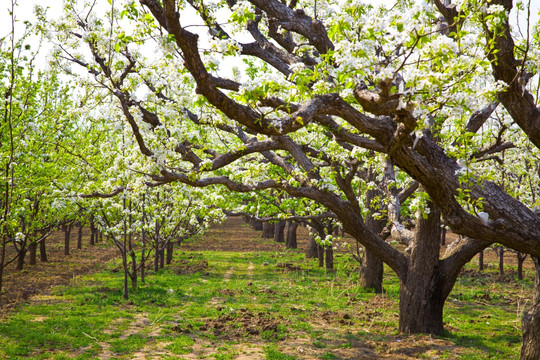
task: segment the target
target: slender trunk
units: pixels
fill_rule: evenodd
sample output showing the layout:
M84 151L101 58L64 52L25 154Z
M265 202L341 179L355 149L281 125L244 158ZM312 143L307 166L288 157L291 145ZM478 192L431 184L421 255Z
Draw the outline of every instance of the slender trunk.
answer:
M83 224L79 222L78 227L79 225L78 232L77 245L77 249L80 250L82 249L82 238L83 228Z
M504 275L504 258L505 248L501 246L500 246L498 251L499 261L498 270L499 268L499 275L502 276Z
M308 245L305 255L306 258L314 258L318 257L318 246L314 238L314 234L310 234Z
M132 249L131 251L130 249L131 264L132 270L130 274L132 288L134 291L137 287L137 261L136 252Z
M29 265L36 265L37 263L37 243L33 241L30 243L28 247L29 253Z
M154 249L154 270L156 273L159 269L159 261L160 251L159 246L159 242L156 238L156 241Z
M535 280L535 284L532 305L531 307L523 316L522 322L523 344L521 352L520 360L536 360L540 359L540 279L540 258L533 257L536 273Z
M360 258L359 277L359 285L367 289L371 289L378 293L382 293L383 269L383 262L373 253L366 249L364 250L364 256ZM365 220L366 226L369 230L378 235L384 228L386 224L386 219L376 219L371 215L379 210L385 205L380 203L379 199L383 197L382 191L377 188L375 189L371 189L366 192L366 197L365 204L370 210ZM369 174L369 180L375 180L373 174Z
M285 226L285 222L283 219L275 224L274 231L274 240L275 242L284 243L285 241L284 232Z
M166 260L166 264L169 265L172 263L174 247L174 243L171 241L169 241L167 245L167 251Z
M142 203L142 223L143 225L141 237L142 237L141 262L140 266L141 272L141 282L144 283L145 281L145 277L146 255L146 236L145 225L146 219L145 202L146 194L143 194Z
M421 213L417 221L416 235L410 247L411 251L408 259L409 263L408 270L400 279L399 326L399 331L403 333L429 333L440 334L443 330L443 306L448 295L442 291L443 280L438 267L439 263L440 235L440 213L434 206L430 206L430 212L425 220Z
M72 227L72 224L67 224L69 225L65 225L64 230L64 255L70 255L70 235Z
M297 233L298 223L290 220L287 220L286 226L285 229L285 240L286 248L291 249L296 249L297 247Z
M4 271L5 253L7 240L5 235L0 234L1 238L0 257L0 298L1 298L3 291L2 293L3 285L3 275Z
M91 233L90 238L90 244L91 246L95 245L95 240L96 242L95 236L96 238L96 230L94 221L93 217L91 217L90 222L90 229Z
M325 249L325 257L326 269L329 270L334 270L334 264L333 251L333 247L331 246L326 246Z
M97 230L96 230L98 234L99 238L99 242L103 242L103 233Z
M484 251L482 251L479 253L478 260L479 271L483 271L484 269Z
M274 236L274 229L275 227L273 223L265 222L263 224L262 237L265 238L273 238Z
M126 301L129 297L128 283L129 271L127 257L127 255L124 246L124 250L122 250L122 261L124 272L123 292L123 296Z
M318 262L318 266L320 267L324 267L324 260L325 250L323 246L319 245L317 245Z
M517 270L517 275L519 280L523 280L523 264L527 257L527 254L517 252L517 265L518 263Z
M144 283L145 281L145 276L146 256L146 233L144 229L142 231L142 240L141 259L140 269L141 275L140 273L141 282Z

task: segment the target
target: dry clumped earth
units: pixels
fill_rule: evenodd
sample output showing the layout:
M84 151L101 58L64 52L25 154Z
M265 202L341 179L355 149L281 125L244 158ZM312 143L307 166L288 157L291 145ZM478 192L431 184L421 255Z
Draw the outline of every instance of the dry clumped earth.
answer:
M436 360L442 354L451 354L449 358L456 358L464 349L444 339L437 339L427 335L386 335L381 338L376 335L384 332L384 316L398 318L394 312L382 312L384 308L395 307L395 300L379 294L366 303L351 298L349 302L352 306L344 311L320 311L309 315L309 321L313 329L335 334L330 340L325 340L324 346L315 346L312 338L303 332L286 330L290 328L289 320L268 311L253 311L242 308L234 313L222 308L219 302L211 303L220 313L218 318L201 318L203 324L196 329L183 323L180 316L172 329L173 333L187 335L194 340L192 353L180 356L185 359L197 359L211 356L223 341L235 343L231 347L239 354L235 359L265 359L264 346L268 344L264 339L278 340L279 351L303 359L320 359L330 347L334 356L343 359L387 359L408 360L417 359L420 354ZM114 246L88 246L88 232L84 233L85 244L82 250L73 249L71 255L64 257L63 252L63 234L59 233L50 238L48 248L49 262L27 267L22 273L8 267L5 285L5 292L0 301L0 321L16 304L26 301L36 302L47 301L50 288L55 285L66 284L77 275L94 272L107 262L118 255ZM230 218L223 224L215 227L199 239L182 245L180 250L194 253L203 250L228 251L283 251L283 245L275 243L272 239L261 239L259 235L237 217ZM141 333L151 338L158 337L162 324L153 324L146 314L139 313L129 327L121 336L125 338L133 334ZM150 340L145 347L130 357L134 359L160 359L172 355L166 348L169 343ZM204 273L209 263L204 259L198 261L186 260L175 261L171 268L178 274ZM308 240L307 229L299 227L298 246L302 249L306 247ZM114 359L108 343L100 343L102 350L99 359ZM295 264L281 263L276 271L295 271L299 269ZM363 330L362 340L346 339L347 334ZM234 290L224 288L219 293L224 296L235 296ZM235 274L232 268L223 275L225 284ZM201 332L213 334L213 340L196 335ZM494 263L494 256L487 251L486 260ZM305 312L299 304L290 311ZM248 275L253 271L253 263L248 267Z

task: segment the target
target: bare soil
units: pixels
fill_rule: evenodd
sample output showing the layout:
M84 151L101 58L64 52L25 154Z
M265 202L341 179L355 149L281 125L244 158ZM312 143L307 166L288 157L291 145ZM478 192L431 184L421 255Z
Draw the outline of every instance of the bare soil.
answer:
M0 296L0 319L21 302L25 302L37 295L48 293L53 286L69 284L70 280L79 275L92 273L98 271L106 263L118 255L116 248L112 244L102 243L93 246L89 246L90 233L89 229L83 229L83 244L81 250L76 250L77 230L71 232L70 255L64 256L64 233L59 231L48 237L46 241L48 262L39 262L39 249L37 264L32 266L28 265L28 254L26 258L23 270L16 270L16 265L14 261L4 269L4 279L3 290ZM9 248L8 259L15 253Z

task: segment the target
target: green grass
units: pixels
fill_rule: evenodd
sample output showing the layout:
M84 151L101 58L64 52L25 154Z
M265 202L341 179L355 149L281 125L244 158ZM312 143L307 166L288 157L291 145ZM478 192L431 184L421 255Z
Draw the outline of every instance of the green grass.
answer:
M301 359L304 351L321 359L346 359L346 351L355 351L360 348L381 352L394 351L387 346L397 346L408 341L421 343L412 356L418 358L501 359L515 359L519 357L521 312L526 305L515 300L518 295L526 299L532 287L531 281L497 281L491 268L480 274L473 271L474 265L467 266L467 273L459 278L445 308L444 319L447 331L444 336L434 337L444 345L430 345L428 336L405 337L397 333L399 284L395 275L386 268L383 296L359 288L355 262L345 254L336 259L337 272L331 273L317 267L315 261L305 260L300 252L289 251L280 253L199 252L195 254L178 252L175 260L191 263L207 260L210 267L203 272L180 276L175 266L147 274L147 282L131 292L127 301L122 298L122 272L113 271L119 263L110 264L106 270L93 275L74 279L69 287L57 287L47 299L22 307L0 322L0 359L99 359L106 352L115 359L128 359L138 352L150 354L159 353L163 359L172 359L196 352L200 358L232 359L243 353L255 352L269 359ZM275 265L286 262L295 263L301 270L286 271Z

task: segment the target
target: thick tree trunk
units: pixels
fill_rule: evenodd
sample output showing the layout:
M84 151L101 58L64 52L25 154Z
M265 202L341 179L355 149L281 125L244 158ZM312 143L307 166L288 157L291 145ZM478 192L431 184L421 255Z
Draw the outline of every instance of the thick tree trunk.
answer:
M520 360L536 360L540 359L540 258L533 257L536 272L535 283L532 306L524 315L522 321L523 343Z
M28 247L29 253L29 265L36 265L37 263L37 243L36 243L32 241L29 245Z
M317 258L318 256L318 246L314 238L314 234L310 234L308 245L305 253L305 257L308 258Z
M78 232L77 245L77 249L81 250L82 248L82 237L83 227L82 223L79 222L78 225Z
M298 223L291 220L287 220L285 230L285 240L286 248L291 249L296 249L297 247L297 233Z
M43 262L48 262L48 260L46 248L46 239L42 239L39 244L40 256L40 261Z
M403 333L427 333L440 334L443 330L443 308L447 295L441 290L443 280L438 269L440 241L440 213L432 205L426 220L420 215L417 221L417 229L415 238L410 246L411 251L408 258L409 264L409 269L400 280L399 327L399 331Z
M263 223L253 217L249 216L244 216L244 221L250 225L254 230L258 231L262 231L263 229Z
M365 249L360 266L359 273L359 285L367 289L373 289L377 293L382 293L383 267L383 262L369 250Z
M329 270L334 270L334 266L333 247L331 246L326 246L325 249L325 261L326 269Z
M273 223L265 222L263 224L262 237L265 238L273 238L274 236L274 229L275 227Z
M275 242L284 243L285 241L284 231L285 229L285 222L286 221L282 220L275 224L274 229L274 240Z

